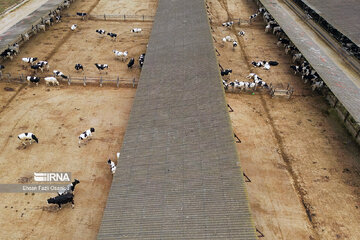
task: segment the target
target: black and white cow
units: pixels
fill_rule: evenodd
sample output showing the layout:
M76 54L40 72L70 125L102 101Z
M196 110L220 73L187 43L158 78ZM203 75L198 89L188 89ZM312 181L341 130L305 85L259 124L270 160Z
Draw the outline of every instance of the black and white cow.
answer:
M38 143L38 138L32 133L22 133L18 135L18 139L20 140L22 144L26 146L26 144L28 141L30 145L33 141L34 142Z
M37 87L39 82L40 82L40 78L39 77L27 76L26 80L28 81L28 84L30 84L30 82L33 83L35 83Z
M55 76L60 76L65 79L68 79L68 77L61 72L57 70L54 70L53 72Z
M55 19L56 23L62 22L61 21L61 16L59 15L60 16L56 16Z
M128 64L127 63L128 68L132 68L132 65L133 67L135 60L134 62L134 58L131 58Z
M91 128L85 131L81 134L80 133L79 140L79 146L83 140L90 139L92 137L92 133L96 131L95 130L94 128Z
M10 46L9 47L10 50L14 50L17 54L21 52L20 51L18 43L15 43Z
M106 64L101 64L95 63L95 65L99 71L100 72L102 70L107 69L110 67Z
M48 72L49 70L49 65L47 61L40 61L35 64L38 65L42 68L44 69L45 68Z
M82 17L82 21L83 20L87 17L87 13L77 12L76 15Z
M31 65L31 69L33 69L37 71L37 70L41 70L42 73L43 71L43 69L41 65L35 64L36 65Z
M228 21L230 22L226 22L222 23L222 26L229 27L231 27L232 26L234 22L232 21Z
M72 208L74 208L74 194L72 193L66 193L68 194L60 195L59 195L53 198L50 198L47 200L48 204L56 204L60 207L58 208L61 209L61 205L64 204L72 202Z
M37 57L31 57L29 58L22 58L22 61L27 63L31 63L29 64L33 65L33 62L34 64L37 59Z
M238 46L238 42L237 41L233 41L233 49Z
M290 40L289 39L281 38L281 36L278 40L277 44L280 48L281 44L283 44L285 46L289 44L290 44Z
M101 35L105 35L106 33L106 31L101 29L97 29L96 32Z
M131 32L136 33L141 33L142 29L140 28L133 28L132 30L131 28Z
M303 66L291 65L290 68L294 70L294 75L296 75L298 73L302 73L303 68L301 67Z
M293 51L298 51L298 49L294 46L289 44L289 46L288 44L285 48L285 53L287 54L295 52Z
M258 14L256 13L252 15L249 17L250 24L252 21L254 21L252 20L258 16Z
M231 72L232 74L232 69L224 69L226 70L221 70L221 76L226 76L230 74Z
M140 55L139 60L139 65L141 69L144 63L145 53L144 53Z
M110 167L110 172L111 170L112 174L115 174L116 168L116 166L114 162L112 160L111 162L111 158L110 160L109 158L107 162Z
M13 49L8 48L8 50L7 48L8 53L7 57L11 60L13 59L13 56L17 55L17 51Z
M225 91L226 90L228 89L228 85L227 81L223 80L222 81Z
M74 179L74 182L71 183L66 186L66 189L62 190L60 190L58 191L58 195L63 195L69 193L73 193L76 185L80 183L81 182L77 179Z
M117 35L117 34L109 32L106 34L111 37L111 39L116 41Z
M82 72L84 70L82 65L78 63L79 64L75 64L75 68L78 72L81 68Z
M238 35L241 36L245 36L245 31L242 30L238 32Z
M77 28L77 24L73 24L71 27L72 32L73 31Z

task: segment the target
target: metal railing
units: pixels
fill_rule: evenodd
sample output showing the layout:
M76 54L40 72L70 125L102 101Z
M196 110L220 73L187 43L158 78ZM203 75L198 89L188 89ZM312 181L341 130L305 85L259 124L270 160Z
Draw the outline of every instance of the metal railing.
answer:
M108 14L96 15L90 14L83 18L85 20L108 20L127 21L154 21L154 16L146 15L138 15L118 14ZM63 16L65 17L82 19L82 17L77 15L64 14Z
M60 81L58 82L64 83L69 85L74 84L81 84L85 86L89 84L94 85L98 85L101 87L104 85L113 84L111 85L116 85L116 87L133 87L133 88L137 87L138 83L138 79L134 78L120 78L119 76L115 77L102 77L104 76L92 77L88 76L76 77L68 76L68 78L66 79L59 77L56 78ZM20 75L12 75L9 73L2 73L4 74L0 74L0 81L3 81L11 83L19 83L21 84L26 82L26 78L27 76L22 74ZM40 79L40 85L42 81Z

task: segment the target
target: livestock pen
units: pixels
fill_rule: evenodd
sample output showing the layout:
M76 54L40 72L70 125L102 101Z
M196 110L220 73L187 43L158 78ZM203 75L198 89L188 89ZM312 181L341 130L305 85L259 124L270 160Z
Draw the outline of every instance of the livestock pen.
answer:
M80 18L65 17L79 12L97 15L94 10L110 15L121 15L120 9L138 15L151 15L152 8L156 8L157 0L147 1L143 0L115 2L119 9L115 10L113 3L110 13L107 7L108 1L87 0L71 2L70 8L63 9L61 22L33 36L21 46L20 53L11 60L7 59L0 64L5 66L0 84L0 127L5 137L0 139L0 158L3 168L9 170L0 174L3 183L34 184L33 172L67 171L80 181L74 193L75 209L65 204L60 211L57 206L47 205L46 198L55 197L54 193L1 193L2 199L0 206L0 222L3 238L50 238L59 236L71 239L94 239L97 234L112 178L107 162L109 158L116 162L116 154L121 146L141 70L138 61L139 56L146 52L146 47L152 27L152 21L138 21L134 22L122 21L105 21L101 19L91 19L84 21ZM39 143L23 148L16 136L23 132L32 132L39 138ZM21 58L34 58L48 62L50 70L36 71L30 68L30 63L24 63ZM59 76L60 86L46 86L42 78L53 76L53 70L62 71L68 78L63 80ZM135 65L129 69L126 61L122 61L113 54L114 49L129 52L129 58L135 58ZM85 129L96 128L92 138L79 148L78 137ZM121 35L116 42L107 37L103 38L95 32L98 28ZM41 78L39 86L23 82L27 76L36 76ZM99 72L94 63L108 64L107 72ZM134 27L143 28L142 34L133 35L130 31ZM77 71L74 67L78 63L82 63L84 71ZM78 24L75 32L69 28L74 24ZM71 226L76 226L77 231L67 231ZM14 167L14 161L22 167ZM153 4L147 8L149 2ZM83 86L85 78L86 87Z
M309 85L304 83L300 76L296 76L290 67L293 63L291 57L285 53L284 48L277 46L278 38L272 34L265 32L265 25L262 15L255 17L250 24L237 25L234 18L248 19L260 10L255 1L217 0L207 0L209 14L215 46L218 51L217 60L223 68L233 70L228 81L249 81L246 77L251 73L255 73L267 83L271 83L275 86L286 86L289 82L294 91L290 101L285 98L272 98L268 95L256 92L252 94L236 93L226 93L226 99L232 110L230 115L234 132L242 140L237 146L242 168L251 181L247 183L250 205L256 227L269 239L312 239L359 238L359 233L353 230L358 224L358 187L360 182L359 175L360 170L359 161L360 152L357 144L347 132L331 106L326 101L322 94L311 89ZM295 14L287 15L287 11L277 6L280 1L265 1L281 15L287 16L285 23L289 24ZM269 61L277 61L280 65L266 69L255 67L250 62ZM232 44L223 44L221 39L228 35L239 42L239 46L233 50ZM304 25L298 18L290 27L294 32ZM234 20L234 25L228 29L221 24L230 20ZM315 64L323 64L319 58ZM237 35L241 31L246 33L242 36Z

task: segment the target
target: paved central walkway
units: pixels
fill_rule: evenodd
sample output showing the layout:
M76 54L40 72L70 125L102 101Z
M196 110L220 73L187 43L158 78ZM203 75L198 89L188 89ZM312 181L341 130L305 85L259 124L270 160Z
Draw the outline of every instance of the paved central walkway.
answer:
M121 155L113 181L97 239L257 239L249 208L245 186L241 170L237 164L238 160L233 134L223 91L204 4L204 0L160 0L141 76L121 151Z

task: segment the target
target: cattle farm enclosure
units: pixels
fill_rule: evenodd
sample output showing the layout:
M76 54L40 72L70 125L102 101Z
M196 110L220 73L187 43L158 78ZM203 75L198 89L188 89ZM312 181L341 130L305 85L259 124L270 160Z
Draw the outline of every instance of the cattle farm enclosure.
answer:
M83 21L76 17L65 17L80 12L86 12L95 15L105 14L114 15L155 15L157 1L90 1L75 0L70 7L62 12L63 18L61 23L55 24L44 32L38 33L21 46L19 55L2 63L6 67L3 71L3 78L0 82L0 102L1 106L0 126L3 136L0 140L0 165L2 170L0 174L3 183L33 183L33 172L57 172L66 171L72 173L72 177L81 180L75 191L75 209L68 204L59 211L55 205L48 205L46 201L49 197L54 197L56 193L37 193L33 194L15 193L2 194L0 208L0 223L2 231L1 239L94 239L98 232L112 179L107 162L109 158L116 162L116 154L120 149L136 89L131 86L117 88L115 83L105 84L101 87L91 84L84 87L81 83L69 86L66 81L60 81L60 86L46 87L42 77L38 88L34 84L7 82L7 75L11 77L33 75L31 68L23 69L21 57L36 57L40 60L48 60L51 71L38 72L37 77L53 76L52 71L56 69L73 78L82 79L84 75L89 78L120 79L139 79L138 57L145 52L152 25L152 21L126 21L115 19L105 21L100 19ZM16 136L22 132L33 132L39 139L39 143L22 149ZM113 49L129 52L129 57L135 57L135 66L129 71L125 63L115 58ZM79 149L78 144L78 134L93 126L95 131L93 138ZM111 40L109 36L100 37L94 30L101 29L119 34L116 42ZM109 64L108 73L99 73L94 63ZM74 63L81 63L84 67L84 72L75 73ZM131 34L130 30L135 27L144 29L140 34ZM77 24L78 28L73 33L70 29L71 24Z
M234 25L230 30L223 27L220 23L233 19L246 19L258 10L254 1L218 0L207 0L215 48L219 51L218 61L223 67L233 69L231 80L243 80L251 72L255 72L268 83L285 87L289 82L295 91L291 99L271 98L265 90L226 94L227 103L235 110L230 115L234 131L242 141L237 145L242 169L251 180L247 185L250 205L256 227L265 235L265 239L358 239L360 183L359 149L338 120L322 96L312 92L309 85L304 84L299 76L294 76L289 67L291 61L282 48L276 46L277 39L274 35L265 33L262 18L258 18L251 24ZM46 205L46 199L55 194L3 194L0 206L2 233L4 239L94 239L97 233L111 182L111 177L106 161L109 157L115 160L115 155L120 149L135 92L134 88L116 88L116 84L100 87L67 86L67 82L60 82L60 87L46 87L42 81L38 87L1 81L0 86L0 98L1 104L0 127L3 136L0 140L2 150L0 154L3 183L31 183L33 171L68 171L81 182L75 190L75 209L68 205L58 212L55 206ZM75 17L64 17L62 22L51 27L45 32L36 35L22 46L20 55L5 63L4 76L30 75L31 71L22 69L21 57L36 57L49 62L51 71L55 69L73 77L80 78L84 76L114 79L118 77L126 79L139 78L140 69L127 70L126 64L115 58L112 49L127 50L138 66L138 56L145 51L152 25L152 21L94 20L83 21ZM71 16L78 12L87 12L93 15L155 15L157 1L152 1L77 0L63 13ZM25 149L18 149L18 133L32 131L38 136L40 142ZM96 129L93 139L81 148L77 147L77 135L89 127ZM250 61L273 60L281 63L267 71L260 68L253 68ZM235 38L240 30L246 31L245 37L237 37L239 45L234 51L230 43L223 44L220 40L228 34ZM100 28L120 34L116 42L110 40L108 36L100 37L94 30ZM98 74L94 62L109 64L108 74ZM141 27L144 31L138 35L130 34L130 28ZM76 73L74 66L78 62L84 65L85 71ZM79 24L75 32L70 31L71 24ZM42 77L52 75L52 71L37 74Z
M290 100L286 98L271 98L267 91L260 89L254 92L226 93L227 102L235 112L229 112L235 134L242 140L238 145L239 158L242 169L251 181L247 183L250 205L256 227L265 235L265 239L358 239L360 235L358 230L360 205L360 181L359 148L338 119L335 112L320 94L312 92L309 84L305 84L300 76L295 76L289 67L292 63L291 56L285 54L284 49L277 46L277 38L273 34L264 32L265 24L260 16L250 25L243 20L239 26L237 19L246 20L258 10L254 1L218 0L206 0L211 24L215 47L218 52L218 61L224 69L234 69L229 80L250 81L245 78L250 72L257 73L265 82L284 88L289 84L294 88L294 93ZM271 67L268 71L261 68L255 68L249 63L260 60L278 61L280 65ZM222 38L229 35L239 42L239 46L233 50L231 43L222 44ZM230 29L224 28L221 23L234 19L234 26ZM240 30L246 31L244 37L236 36Z

